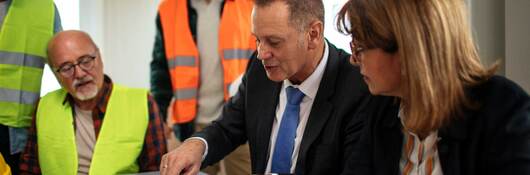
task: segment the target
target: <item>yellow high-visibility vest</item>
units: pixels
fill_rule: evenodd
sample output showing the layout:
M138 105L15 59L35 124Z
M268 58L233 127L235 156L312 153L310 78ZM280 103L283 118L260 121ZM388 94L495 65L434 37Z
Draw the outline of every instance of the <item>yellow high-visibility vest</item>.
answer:
M148 92L144 89L127 88L114 84L106 110L104 118L99 135L96 141L90 167L89 174L113 174L134 173L138 172L139 168L137 160L143 148L144 140L148 124L148 105L147 98ZM40 102L37 111L36 121L38 148L38 155L40 167L43 174L55 175L77 175L78 159L76 148L74 124L73 123L72 108L68 103L62 104L67 93L63 88L45 95Z
M48 41L53 35L54 16L55 11L54 9L53 0L12 0L0 32L0 124L15 127L29 127L31 121L31 117L35 109L35 104L40 96L41 79L44 65L46 61L46 46Z

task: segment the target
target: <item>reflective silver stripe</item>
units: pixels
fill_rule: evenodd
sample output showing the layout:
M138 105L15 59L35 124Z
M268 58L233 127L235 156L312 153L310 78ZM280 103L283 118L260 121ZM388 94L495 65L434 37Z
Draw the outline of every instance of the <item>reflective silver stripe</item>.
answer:
M174 93L174 98L178 100L184 100L196 98L197 94L197 89L195 88L191 88L187 89L177 89Z
M249 59L249 58L252 54L254 51L255 50L245 49L226 49L222 51L224 52L223 53L224 59L228 60L233 59Z
M196 66L196 58L193 56L178 56L174 58L169 60L168 63L169 68L172 69L178 66Z
M10 102L22 104L33 104L39 99L40 95L39 93L25 91L8 89L0 88L0 101L6 102Z
M4 51L0 51L0 64L6 64L22 66L39 68L43 69L45 62L45 58L38 56L21 53L9 52Z

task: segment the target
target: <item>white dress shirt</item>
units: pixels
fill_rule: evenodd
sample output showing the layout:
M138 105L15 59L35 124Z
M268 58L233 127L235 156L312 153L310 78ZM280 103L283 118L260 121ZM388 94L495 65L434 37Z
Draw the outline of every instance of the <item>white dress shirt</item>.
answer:
M276 108L276 115L274 119L271 134L269 148L268 161L266 171L265 173L271 173L271 169L272 157L275 147L276 140L279 128L287 102L286 88L290 86L297 88L304 93L304 97L300 105L299 123L296 131L296 135L295 139L293 152L291 160L291 165L290 172L294 173L297 162L298 155L303 135L309 116L311 109L317 93L322 78L324 73L325 68L327 64L329 51L328 49L327 42L325 42L325 48L323 56L320 62L312 74L305 80L299 85L294 85L288 80L284 80L282 86L280 94L279 102Z

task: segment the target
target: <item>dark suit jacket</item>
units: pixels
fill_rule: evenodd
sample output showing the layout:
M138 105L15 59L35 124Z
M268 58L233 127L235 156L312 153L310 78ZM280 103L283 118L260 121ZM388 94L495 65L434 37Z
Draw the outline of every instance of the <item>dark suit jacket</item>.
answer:
M446 126L438 130L438 135L441 139L437 145L443 174L458 175L491 174L530 174L530 99L527 93L514 83L504 77L494 76L484 83L475 87L466 89L466 94L476 105L475 109L465 109L462 116L457 117ZM401 154L403 141L402 126L397 116L398 104L381 106L369 116L373 116L367 120L360 142L354 152L347 166L348 171L343 174L375 174L380 175L399 174L399 162ZM386 98L387 102L392 101Z
M353 143L358 140L362 122L355 117L355 113L365 102L369 97L369 93L359 73L359 69L349 64L349 54L348 54L329 43L329 58L320 85L311 110L300 147L295 174L337 174L341 172L343 164L351 151ZM230 99L224 107L220 118L200 132L194 135L206 139L208 143L208 153L202 165L210 165L220 160L240 145L248 141L250 145L252 173L265 173L269 156L270 136L281 87L280 83L269 80L261 62L253 55L237 95Z

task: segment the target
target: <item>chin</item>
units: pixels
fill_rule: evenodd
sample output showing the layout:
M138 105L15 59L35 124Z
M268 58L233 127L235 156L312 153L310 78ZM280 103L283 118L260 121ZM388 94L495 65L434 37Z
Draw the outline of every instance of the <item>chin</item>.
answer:
M278 75L267 73L267 77L272 81L276 82L280 82L286 79L288 79L284 76Z
M374 90L370 89L370 93L373 95L388 96L395 96L393 97L398 96L396 94L389 91Z
M81 91L76 92L74 96L79 100L83 101L88 100L95 98L98 92L97 88L93 88L85 92L79 92Z
M371 90L370 89L370 93L373 95L382 95L378 93Z
M377 89L370 86L369 85L369 90L372 95L383 95L381 91Z

